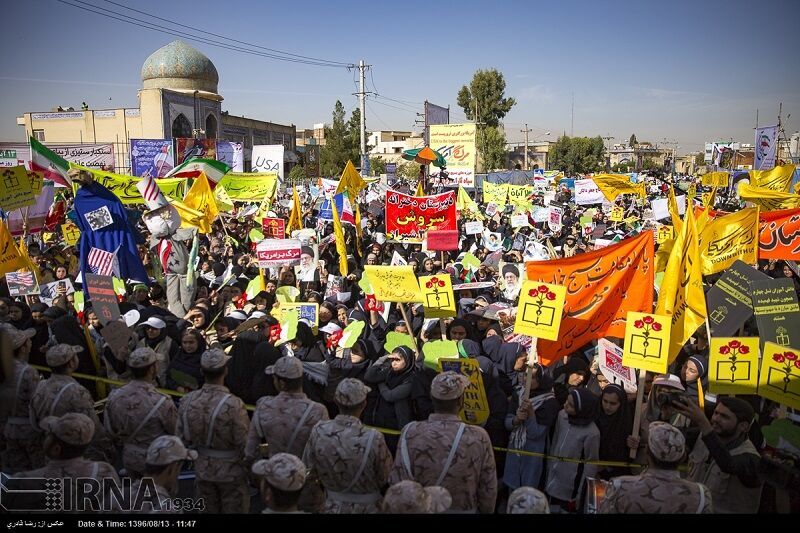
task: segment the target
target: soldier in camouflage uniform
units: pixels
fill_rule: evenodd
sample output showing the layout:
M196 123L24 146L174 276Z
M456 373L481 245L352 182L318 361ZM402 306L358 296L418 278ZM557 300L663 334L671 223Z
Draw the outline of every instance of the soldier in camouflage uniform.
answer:
M251 472L260 477L260 490L267 507L261 512L265 514L288 513L303 513L297 508L307 476L306 465L297 457L287 453L279 453L274 455L269 459L262 459L253 464Z
M21 331L6 325L5 330L11 338L11 344L13 351L13 374L10 379L15 391L15 396L4 427L5 447L3 455L3 471L9 474L41 467L46 463L42 447L42 437L37 428L30 425L30 403L40 378L39 373L27 363L32 338L37 332L32 328Z
M405 480L393 485L387 490L380 507L383 514L420 514L441 513L448 510L452 502L452 498L447 489L437 486L424 487L415 481Z
M667 513L696 514L712 514L711 493L706 486L680 478L678 467L685 456L685 439L680 430L665 422L656 421L650 424L648 430L648 446L649 468L638 476L623 476L614 478L599 509L600 514L622 513L661 514Z
M32 427L39 427L41 420L49 416L60 416L67 413L81 413L90 418L95 424L94 436L92 445L87 452L88 457L100 460L106 457L104 452L110 452L111 443L94 409L94 403L90 392L70 375L77 369L79 363L77 354L81 352L83 348L64 344L59 344L50 348L46 353L46 361L52 372L48 379L40 382L31 401L30 418Z
M35 485L45 479L60 479L62 484L71 483L72 487L68 493L73 498L69 506L64 505L65 509L76 511L101 511L103 503L110 501L104 498L96 501L100 506L95 505L93 498L82 499L77 490L78 478L90 478L103 483L103 480L119 484L119 479L113 467L109 463L91 461L84 458L83 454L92 441L96 426L90 418L81 413L68 413L60 417L46 417L41 423L41 428L44 432L44 448L48 461L43 468L17 474L16 478L39 478L22 481L23 485L19 488L41 489L45 487ZM43 499L43 494L30 493L31 500L25 502L28 509L44 509L48 507ZM105 497L110 494L111 484L103 485Z
M275 364L267 367L265 371L268 375L272 375L275 386L279 392L278 396L261 398L257 403L250 425L246 449L246 458L251 461L258 458L260 444L266 443L266 456L271 457L278 453L284 452L301 457L312 429L317 422L329 420L326 408L322 405L307 398L306 394L302 392L303 374L302 362L298 358L285 356L278 359ZM301 509L313 512L321 509L324 503L324 498L318 481L315 476L308 480L300 505Z
M127 364L133 374L133 380L122 387L113 391L109 396L105 411L104 420L106 429L111 436L123 442L123 463L129 477L141 477L145 464L145 459L149 445L157 437L163 435L174 435L177 422L177 409L169 397L156 391L154 384L156 371L156 354L152 349L145 347L134 350L128 357Z
M312 472L316 474L326 491L325 513L376 513L381 499L381 489L387 485L392 463L392 458L382 434L376 430L365 427L359 418L366 405L367 395L371 389L358 379L344 378L337 387L333 398L339 408L339 413L333 420L319 422L312 430L302 459Z
M460 420L458 414L463 404L463 395L468 382L467 378L457 373L447 371L436 376L431 385L431 395L435 411L425 422L411 422L405 426L399 440L398 450L390 480L396 482L407 479L416 480L424 486L444 486L452 496L452 511L466 513L493 513L497 492L496 467L490 440L485 430L477 426L469 426Z
M509 498L507 508L507 514L550 514L549 504L546 495L533 487L524 486L516 489L512 492Z
M185 509L173 503L178 491L178 478L183 462L189 460L196 460L198 456L197 452L186 449L180 438L172 435L163 435L154 439L147 449L144 470L145 477L134 481L131 488L132 501L131 512L152 514L159 513L180 513Z
M249 420L243 400L230 393L223 383L227 372L227 363L230 358L222 350L213 349L204 351L201 357L201 367L205 381L201 389L191 392L181 399L178 415L178 433L189 447L196 449L199 457L195 465L197 480L197 496L204 499L206 513L248 513L250 498L247 482L248 471L244 459L244 448L248 431Z

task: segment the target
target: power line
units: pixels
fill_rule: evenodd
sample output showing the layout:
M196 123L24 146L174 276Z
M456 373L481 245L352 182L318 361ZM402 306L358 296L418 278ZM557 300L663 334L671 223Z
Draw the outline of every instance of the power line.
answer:
M183 24L167 19L117 3L111 0L105 0L107 3L144 15L172 24L176 26L180 26L217 37L248 46L261 49L280 54L313 61L318 62L322 62L334 64L340 66L351 66L353 63L328 60L296 54L266 47L242 41L221 35L205 30Z
M373 102L380 105L409 113L415 113L415 111L414 110L402 108L385 103L378 100L373 100Z
M248 49L210 39L199 37L186 32L169 28L120 13L78 0L73 0L96 9L92 9L63 0L56 0L60 3L103 16L112 19L143 28L164 33L209 45L262 57L295 63L340 68L345 66L318 61L313 61L301 59L297 59Z
M377 114L371 106L370 106L368 102L366 105L367 107L370 111L373 116L382 124L388 129L386 130L391 130L392 128Z

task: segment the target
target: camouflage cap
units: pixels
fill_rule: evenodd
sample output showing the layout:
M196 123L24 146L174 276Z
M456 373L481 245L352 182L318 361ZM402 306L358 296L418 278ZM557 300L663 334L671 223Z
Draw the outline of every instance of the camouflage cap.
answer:
M46 361L49 367L58 367L66 364L77 354L81 352L83 348L79 346L74 346L66 344L57 344L46 351Z
M159 466L168 465L178 461L189 460L193 460L197 458L197 452L193 450L187 450L180 438L172 435L162 435L153 440L148 448L145 461L147 465Z
M40 423L41 429L51 434L66 444L77 446L86 446L91 442L95 432L95 426L93 421L86 415L78 413L68 413L60 417L50 416L43 419Z
M155 363L157 359L157 355L155 351L148 347L140 347L132 351L128 356L127 365L132 368L143 368Z
M11 340L12 349L17 349L24 345L27 340L33 338L36 334L36 329L31 328L20 330L8 324L3 325L3 329L9 336Z
M458 373L451 371L447 371L439 374L432 380L430 397L440 400L450 400L459 398L464 392L469 382L468 378Z
M654 421L648 427L648 445L650 453L658 460L668 462L675 462L679 461L683 458L685 450L685 437L679 429L668 423L659 421Z
M307 470L305 464L297 457L291 454L285 453L278 453L269 459L256 461L252 467L252 472L257 475L263 476L270 485L280 490L288 492L299 491L304 486L307 474Z
M366 400L367 395L372 389L359 380L354 378L344 378L339 384L336 389L334 396L334 401L338 404L344 406L355 406L360 404Z
M507 514L550 514L549 504L546 495L540 491L532 487L527 487L523 486L514 490L509 497L507 509Z
M432 507L431 500L431 496L422 485L415 481L405 480L391 486L385 493L382 505L382 509L384 513L393 514L411 514L430 513Z
M231 358L230 356L226 355L224 351L218 348L215 348L204 351L201 357L201 368L207 370L213 370L221 368L225 366Z
M439 486L429 486L424 488L430 499L430 513L443 513L449 510L452 504L452 497L449 491L445 487Z
M302 377L303 373L303 368L302 363L298 358L294 357L283 356L277 360L275 364L269 366L265 369L265 373L269 375L274 374L281 378L288 379L296 379Z

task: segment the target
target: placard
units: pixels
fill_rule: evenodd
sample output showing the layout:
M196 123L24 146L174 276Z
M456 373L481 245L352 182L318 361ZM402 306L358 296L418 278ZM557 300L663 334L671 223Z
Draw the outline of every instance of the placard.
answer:
M423 276L419 278L419 284L422 295L425 317L428 318L447 318L456 316L456 305L451 280L449 274L442 274L433 276Z
M759 395L795 409L800 409L800 351L789 349L771 342L766 342L760 371L758 393Z
M403 303L422 302L422 298L416 276L411 266L385 266L365 265L364 269L375 295L376 299L382 302L399 302Z
M755 281L750 283L753 306L762 347L766 341L773 342L782 347L800 348L800 307L792 279L784 278L762 281Z
M759 360L759 339L755 337L712 337L710 344L709 377L709 392L716 394L756 394L758 386Z
M514 333L550 340L557 340L559 332L566 293L566 288L562 286L543 283L535 281L525 281L522 286L514 329Z
M281 218L274 218L266 217L262 219L262 231L265 238L274 239L283 239L285 236L285 220Z
M439 362L442 372L451 371L464 375L470 380L465 390L463 406L459 414L462 421L474 425L483 425L489 417L489 406L482 377L482 373L477 360L469 358L440 358Z
M301 242L297 239L266 239L257 244L256 250L260 269L276 266L286 266L299 265L301 256Z
M93 309L99 320L104 325L110 322L119 320L120 314L117 297L114 287L112 276L104 276L86 273L84 279Z
M634 312L627 312L623 359L623 363L629 367L661 374L666 373L668 367L670 326L671 317L659 315Z

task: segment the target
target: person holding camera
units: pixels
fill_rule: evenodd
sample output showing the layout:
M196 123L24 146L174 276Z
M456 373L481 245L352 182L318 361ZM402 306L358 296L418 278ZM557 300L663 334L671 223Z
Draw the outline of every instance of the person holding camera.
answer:
M747 436L755 415L753 407L743 399L732 397L718 397L716 407L710 421L696 403L684 398L674 404L674 409L686 417L700 428L700 436L689 456L689 479L707 485L713 497L715 513L758 513L764 483L759 474L760 453Z

